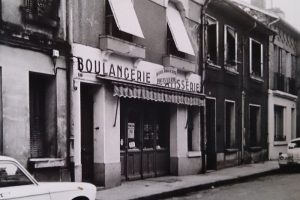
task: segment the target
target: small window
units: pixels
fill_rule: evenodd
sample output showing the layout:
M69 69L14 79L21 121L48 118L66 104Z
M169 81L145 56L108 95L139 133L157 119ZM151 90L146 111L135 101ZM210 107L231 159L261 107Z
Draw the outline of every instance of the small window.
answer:
M200 112L199 108L192 106L191 105L188 109L187 114L187 130L188 138L187 136L188 144L188 151L200 151L200 134L197 128L196 129L197 124L200 124Z
M217 29L218 24L216 20L212 18L207 16L207 29L206 33L207 41L207 59L209 63L217 64L218 54L218 32L217 34L218 29L218 27Z
M250 71L251 75L261 77L263 76L263 45L260 43L250 38Z
M286 136L284 134L284 107L276 105L274 107L274 134L274 141L286 141Z
M232 27L225 25L224 32L224 53L225 53L224 56L225 66L234 69L236 72L237 68L237 33Z
M33 185L33 183L17 166L13 163L9 162L5 162L1 161L0 164L0 188L17 186L28 185Z
M44 26L49 27L56 28L59 26L59 22L60 20L58 14L59 7L60 3L60 0L24 0L24 13L23 11L25 21L30 23Z
M226 101L225 104L225 125L226 143L226 148L232 148L236 147L236 137L235 120L235 103L230 101Z
M30 73L29 77L30 79L29 85L30 101L30 150L32 158L56 157L57 144L56 127L56 84L55 79L51 76Z
M261 140L261 115L260 106L254 105L250 105L249 112L250 113L249 116L250 136L250 145L251 147L260 146Z

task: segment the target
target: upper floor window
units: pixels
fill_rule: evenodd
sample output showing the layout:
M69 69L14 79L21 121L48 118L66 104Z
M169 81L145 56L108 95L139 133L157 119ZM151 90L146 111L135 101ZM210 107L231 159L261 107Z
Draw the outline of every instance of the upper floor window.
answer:
M250 39L250 74L255 76L262 77L263 75L263 45L259 42L251 38Z
M61 0L24 0L24 18L27 22L35 24L53 28L57 28L59 25L59 19L58 12L60 1Z
M237 69L237 33L232 27L225 25L224 30L224 56L225 66L227 67L234 68L236 71Z
M194 56L195 54L190 40L186 29L183 21L179 12L176 8L174 4L170 3L167 8L167 12L168 32L167 36L168 46L168 53L177 56L185 58L185 54L193 55Z
M209 63L217 64L218 54L218 24L216 20L214 18L207 16L207 22L206 20L207 27L206 31L207 43L207 59Z
M133 35L139 37L144 38L144 36L134 9L133 4L131 0L107 0L106 3L106 34L126 40L131 42L133 39Z

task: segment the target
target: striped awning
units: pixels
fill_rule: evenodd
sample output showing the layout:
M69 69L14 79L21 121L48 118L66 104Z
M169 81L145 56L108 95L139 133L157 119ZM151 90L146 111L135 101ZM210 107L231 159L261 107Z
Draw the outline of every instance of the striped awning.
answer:
M149 100L159 102L161 102L179 104L187 105L192 106L204 106L204 100L202 95L198 94L191 93L178 91L176 90L165 89L158 87L153 87L141 85L123 83L117 82L113 82L114 88L114 94L112 95L125 98L133 98L138 99Z

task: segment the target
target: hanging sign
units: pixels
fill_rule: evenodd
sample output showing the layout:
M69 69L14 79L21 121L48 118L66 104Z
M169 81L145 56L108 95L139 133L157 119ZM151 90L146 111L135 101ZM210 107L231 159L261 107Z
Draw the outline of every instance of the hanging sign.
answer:
M134 134L135 124L133 123L128 123L128 139L134 139Z

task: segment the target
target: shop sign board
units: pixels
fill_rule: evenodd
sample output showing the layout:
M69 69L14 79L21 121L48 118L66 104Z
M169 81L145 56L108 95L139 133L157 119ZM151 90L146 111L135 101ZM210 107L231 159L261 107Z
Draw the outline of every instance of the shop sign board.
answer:
M115 55L111 55L108 59L105 58L103 52L100 50L95 48L89 47L82 45L77 44L73 45L74 61L74 66L75 70L79 73L81 77L85 74L93 74L97 76L104 77L110 79L116 80L117 79L139 83L154 85L159 85L165 87L176 89L184 91L196 93L200 93L201 85L201 77L194 73L178 73L176 69L171 67L165 67L161 65L144 61L139 62L138 66L134 66L131 58L126 58Z

